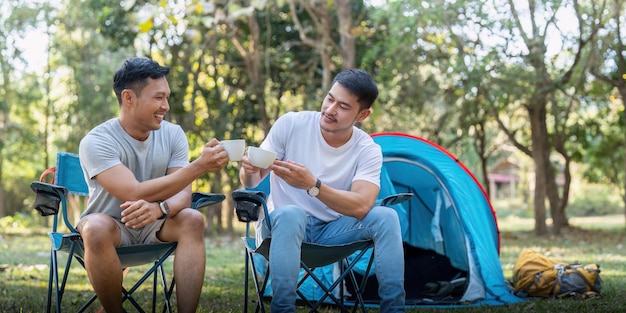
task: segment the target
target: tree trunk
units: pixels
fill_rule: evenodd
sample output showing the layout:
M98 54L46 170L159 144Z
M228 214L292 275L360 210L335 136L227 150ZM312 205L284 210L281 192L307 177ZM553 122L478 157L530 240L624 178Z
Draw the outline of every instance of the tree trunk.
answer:
M486 147L487 138L484 129L484 119L475 124L476 131L475 140L475 147L480 158L482 176L483 178L483 183L485 191L488 197L491 198L492 194L490 183L488 177L488 164L489 154Z
M543 236L549 233L546 225L546 208L545 203L547 186L546 173L552 169L547 168L545 164L549 164L549 150L547 140L546 113L545 105L538 103L532 107L528 107L529 118L530 117L532 145L532 154L535 165L535 182L534 199L535 235Z
M335 3L337 12L340 40L339 45L335 42L333 36L334 32L333 25L329 13L329 2L323 1L318 2L297 0L288 1L292 17L302 43L314 49L319 53L322 71L322 81L321 90L329 90L333 77L333 73L336 69L332 56L338 52L342 57L341 66L343 69L355 67L355 45L351 30L353 22L351 16L350 0L336 0ZM298 15L299 10L296 9L296 4L302 6L307 12L313 24L315 31L313 32L309 30L301 24Z
M622 170L623 170L622 193L622 197L624 205L624 209L625 227L626 229L626 144L623 147L623 166ZM623 117L622 121L626 122L626 79L617 84L618 89L622 99L623 111ZM626 127L626 125L621 125L624 130ZM626 132L625 134L625 143L626 141ZM623 62L621 66L624 66Z
M558 194L559 189L556 183L556 179L551 180L555 187L549 188L555 194L550 197L550 207L553 220L553 225L552 234L556 235L560 234L562 228L569 226L566 210L569 197L569 192L571 183L570 162L570 158L564 154L565 162L565 166L563 171L564 181L560 197Z
M624 145L624 168L622 169L624 172L623 179L624 179L622 187L623 188L622 195L622 199L624 202L624 221L625 225L624 225L626 228L626 145ZM622 88L620 89L620 93L622 96L622 104L626 109L626 88ZM623 113L624 117L624 121L626 121L626 110L624 110Z
M351 31L352 25L352 21L350 5L350 0L335 0L335 4L337 8L337 12L339 28L341 56L342 56L342 63L341 65L343 69L348 69L356 67L355 58L355 41Z
M562 195L559 195L559 187L557 183L558 175L555 171L548 154L548 158L544 160L546 168L545 177L547 186L546 193L550 206L550 214L552 218L552 234L556 235L560 234L560 230L568 225L565 209L567 202L567 195L571 181L571 176L569 172L569 165L570 163L568 155L562 155L565 159L565 166L563 172L564 178L563 191Z
M4 205L4 198L5 200L4 192L3 173L2 169L3 159L2 155L0 154L0 218L6 216L6 209ZM2 143L0 143L0 147L2 146ZM2 150L0 148L0 153Z

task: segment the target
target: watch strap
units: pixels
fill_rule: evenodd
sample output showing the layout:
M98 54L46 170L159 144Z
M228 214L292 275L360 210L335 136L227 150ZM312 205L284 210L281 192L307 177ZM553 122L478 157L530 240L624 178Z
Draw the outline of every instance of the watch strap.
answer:
M160 210L164 214L158 219L164 219L168 218L170 214L170 210L168 204L164 201L160 201L158 202Z

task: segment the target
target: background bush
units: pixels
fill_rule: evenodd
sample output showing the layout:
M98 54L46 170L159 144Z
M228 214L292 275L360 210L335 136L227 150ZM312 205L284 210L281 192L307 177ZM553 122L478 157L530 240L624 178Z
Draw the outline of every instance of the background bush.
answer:
M572 192L566 212L571 217L578 217L597 216L619 214L623 214L624 212L620 192L607 186L597 185L593 183L582 188L577 192Z

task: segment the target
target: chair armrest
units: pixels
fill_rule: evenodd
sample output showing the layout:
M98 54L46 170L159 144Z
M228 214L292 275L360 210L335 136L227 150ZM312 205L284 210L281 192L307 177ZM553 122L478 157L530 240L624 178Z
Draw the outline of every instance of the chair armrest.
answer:
M222 202L226 197L222 194L209 193L199 192L193 192L192 195L192 207L195 209L199 209L215 204Z
M43 216L56 215L58 212L60 207L60 203L67 193L67 189L64 187L55 185L48 183L36 181L31 183L30 187L37 195L34 205L34 208Z
M386 197L380 201L380 205L385 206L389 206L397 204L402 203L411 199L414 195L413 193L399 193L391 195L390 195Z
M232 192L232 196L235 203L235 210L239 221L244 222L257 221L259 217L259 213L261 209L264 206L267 199L267 195L263 191L241 190L236 190Z

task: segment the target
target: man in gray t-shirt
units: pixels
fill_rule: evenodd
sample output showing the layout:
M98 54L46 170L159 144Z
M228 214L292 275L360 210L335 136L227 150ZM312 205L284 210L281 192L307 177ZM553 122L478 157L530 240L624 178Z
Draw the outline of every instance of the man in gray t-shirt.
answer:
M178 242L174 264L176 279L178 312L195 312L198 304L204 278L206 256L203 236L204 230L204 219L201 213L189 208L191 203L191 183L205 173L218 171L228 163L228 154L215 138L209 141L204 147L200 157L192 162L188 161L188 144L185 134L180 126L164 121L164 116L170 108L168 101L170 90L166 76L170 70L147 58L130 58L114 73L113 86L120 108L119 117L111 119L95 127L80 142L79 157L89 188L89 203L77 226L85 245L85 268L99 300L107 312L123 312L122 301L122 269L115 249L119 246L158 242Z

